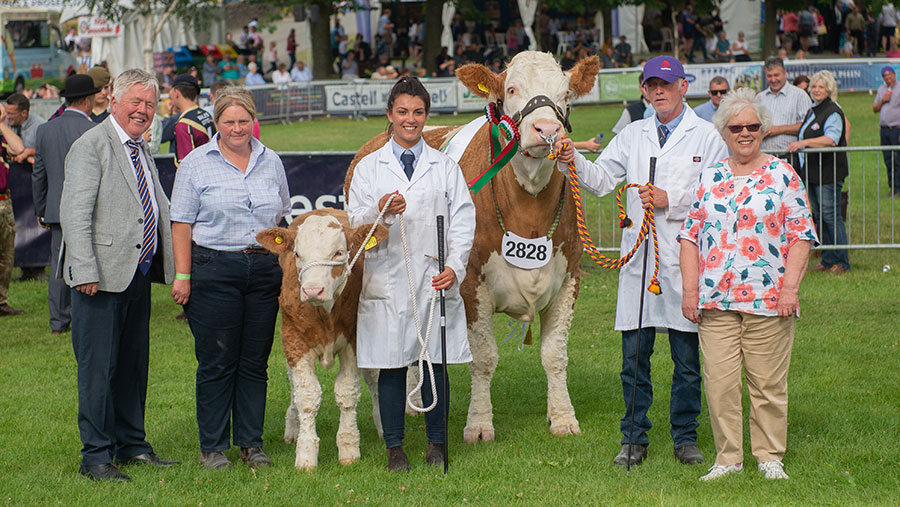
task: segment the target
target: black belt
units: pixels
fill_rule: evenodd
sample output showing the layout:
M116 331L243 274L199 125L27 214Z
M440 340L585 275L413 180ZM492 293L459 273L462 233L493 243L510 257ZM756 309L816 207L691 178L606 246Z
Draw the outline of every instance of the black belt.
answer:
M197 242L192 242L192 246L199 249L216 252L231 253L254 254L270 254L270 251L263 247L250 247L243 249L235 251L221 251L202 246L196 243Z
M900 126L880 126L880 128L885 129L900 129Z

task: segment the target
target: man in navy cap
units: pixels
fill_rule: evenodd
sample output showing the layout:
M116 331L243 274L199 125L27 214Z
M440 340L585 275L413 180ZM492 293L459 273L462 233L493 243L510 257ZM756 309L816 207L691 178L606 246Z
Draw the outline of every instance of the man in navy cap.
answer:
M632 217L641 217L645 208L654 207L659 241L659 267L660 295L646 294L644 300L644 315L639 329L639 313L643 254L641 250L620 270L615 328L622 331L623 360L621 374L625 413L619 425L623 434L621 450L612 462L616 465L639 464L647 457L648 433L651 426L647 413L652 401L650 357L653 352L656 329L667 329L674 367L670 403L670 434L673 440L675 457L684 464L701 463L704 459L697 446L697 420L701 407L701 376L697 326L682 315L682 280L679 265L680 246L676 239L694 197L700 170L727 157L727 148L712 124L699 118L683 100L688 88L682 64L674 57L660 56L647 61L643 69L642 90L655 111L654 116L630 123L613 139L593 163L571 149L571 143L567 137L558 142L569 146L559 155L558 168L564 172L569 162L574 162L583 187L600 196L613 192L621 182L641 185L637 195L629 195L627 214ZM635 243L640 227L623 229L622 251L628 251ZM651 156L657 159L652 204L650 200L649 169ZM639 342L640 356L635 361ZM631 428L632 413L634 417L633 432Z
M197 100L201 90L198 80L189 74L184 74L176 77L169 93L169 99L174 111L179 114L174 127L174 137L170 146L170 153L175 153L175 163L177 168L183 159L195 148L207 143L216 132L216 130L212 116L205 110L198 107Z

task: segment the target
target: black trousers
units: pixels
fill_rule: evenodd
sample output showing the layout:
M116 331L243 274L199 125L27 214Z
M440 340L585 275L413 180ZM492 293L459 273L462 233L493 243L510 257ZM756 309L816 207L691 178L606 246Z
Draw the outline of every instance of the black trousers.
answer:
M72 289L72 341L78 369L78 424L82 442L82 464L88 466L111 462L153 451L145 439L144 422L149 350L150 280L137 270L132 281L122 293L100 292L91 297Z
M379 408L382 421L384 439L387 448L401 446L405 435L405 408L407 401L406 383L407 377L407 367L380 370L378 384ZM444 401L448 393L444 392L443 372L441 363L433 363L438 401L434 408L424 414L428 443L441 444L445 443L444 434ZM423 373L424 378L421 393L423 406L428 407L433 401L430 379L430 375L426 366ZM447 384L449 391L449 378Z
M272 346L282 274L276 255L217 251L194 245L192 249L191 295L184 308L195 342L195 353L198 363L196 375L196 405L201 452L213 452L228 449L232 430L234 445L245 447L261 447L262 441L267 385L267 365Z

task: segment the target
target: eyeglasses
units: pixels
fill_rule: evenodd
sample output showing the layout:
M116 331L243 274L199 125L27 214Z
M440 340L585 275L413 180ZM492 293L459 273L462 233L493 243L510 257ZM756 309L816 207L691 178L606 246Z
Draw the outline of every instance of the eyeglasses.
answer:
M727 89L723 89L725 90L709 90L709 93L712 95L724 95L728 93L730 91Z
M737 134L741 133L745 127L749 132L754 133L759 131L761 127L761 123L753 123L755 124L741 125L728 125L727 127L732 133Z

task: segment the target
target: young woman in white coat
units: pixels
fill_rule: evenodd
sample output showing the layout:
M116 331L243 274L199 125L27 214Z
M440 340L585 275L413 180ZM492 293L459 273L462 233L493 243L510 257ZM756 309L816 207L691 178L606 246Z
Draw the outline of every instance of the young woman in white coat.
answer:
M421 352L410 295L408 276L412 278L422 333L426 332L431 299L435 289L445 290L447 358L441 356L438 326L439 316L435 317L428 350L434 362L434 380L437 386L437 404L425 417L429 446L425 462L434 465L444 462L444 393L441 363L455 364L470 362L472 358L467 341L465 310L458 290L464 276L475 229L475 209L460 168L454 161L425 143L423 132L430 106L430 95L415 77L402 77L392 88L387 101L388 132L391 137L383 147L363 158L356 167L350 186L347 206L352 227L374 222L392 194L384 220L390 231L388 238L367 251L358 313L357 352L359 368L380 368L378 392L380 411L388 455L388 468L393 471L409 471L409 462L403 450L407 367L416 362ZM445 269L438 273L436 222L437 215L445 216ZM421 393L424 406L432 404L431 380L426 367ZM405 224L408 249L405 253L401 240L401 219ZM406 267L404 256L408 254L410 274Z

